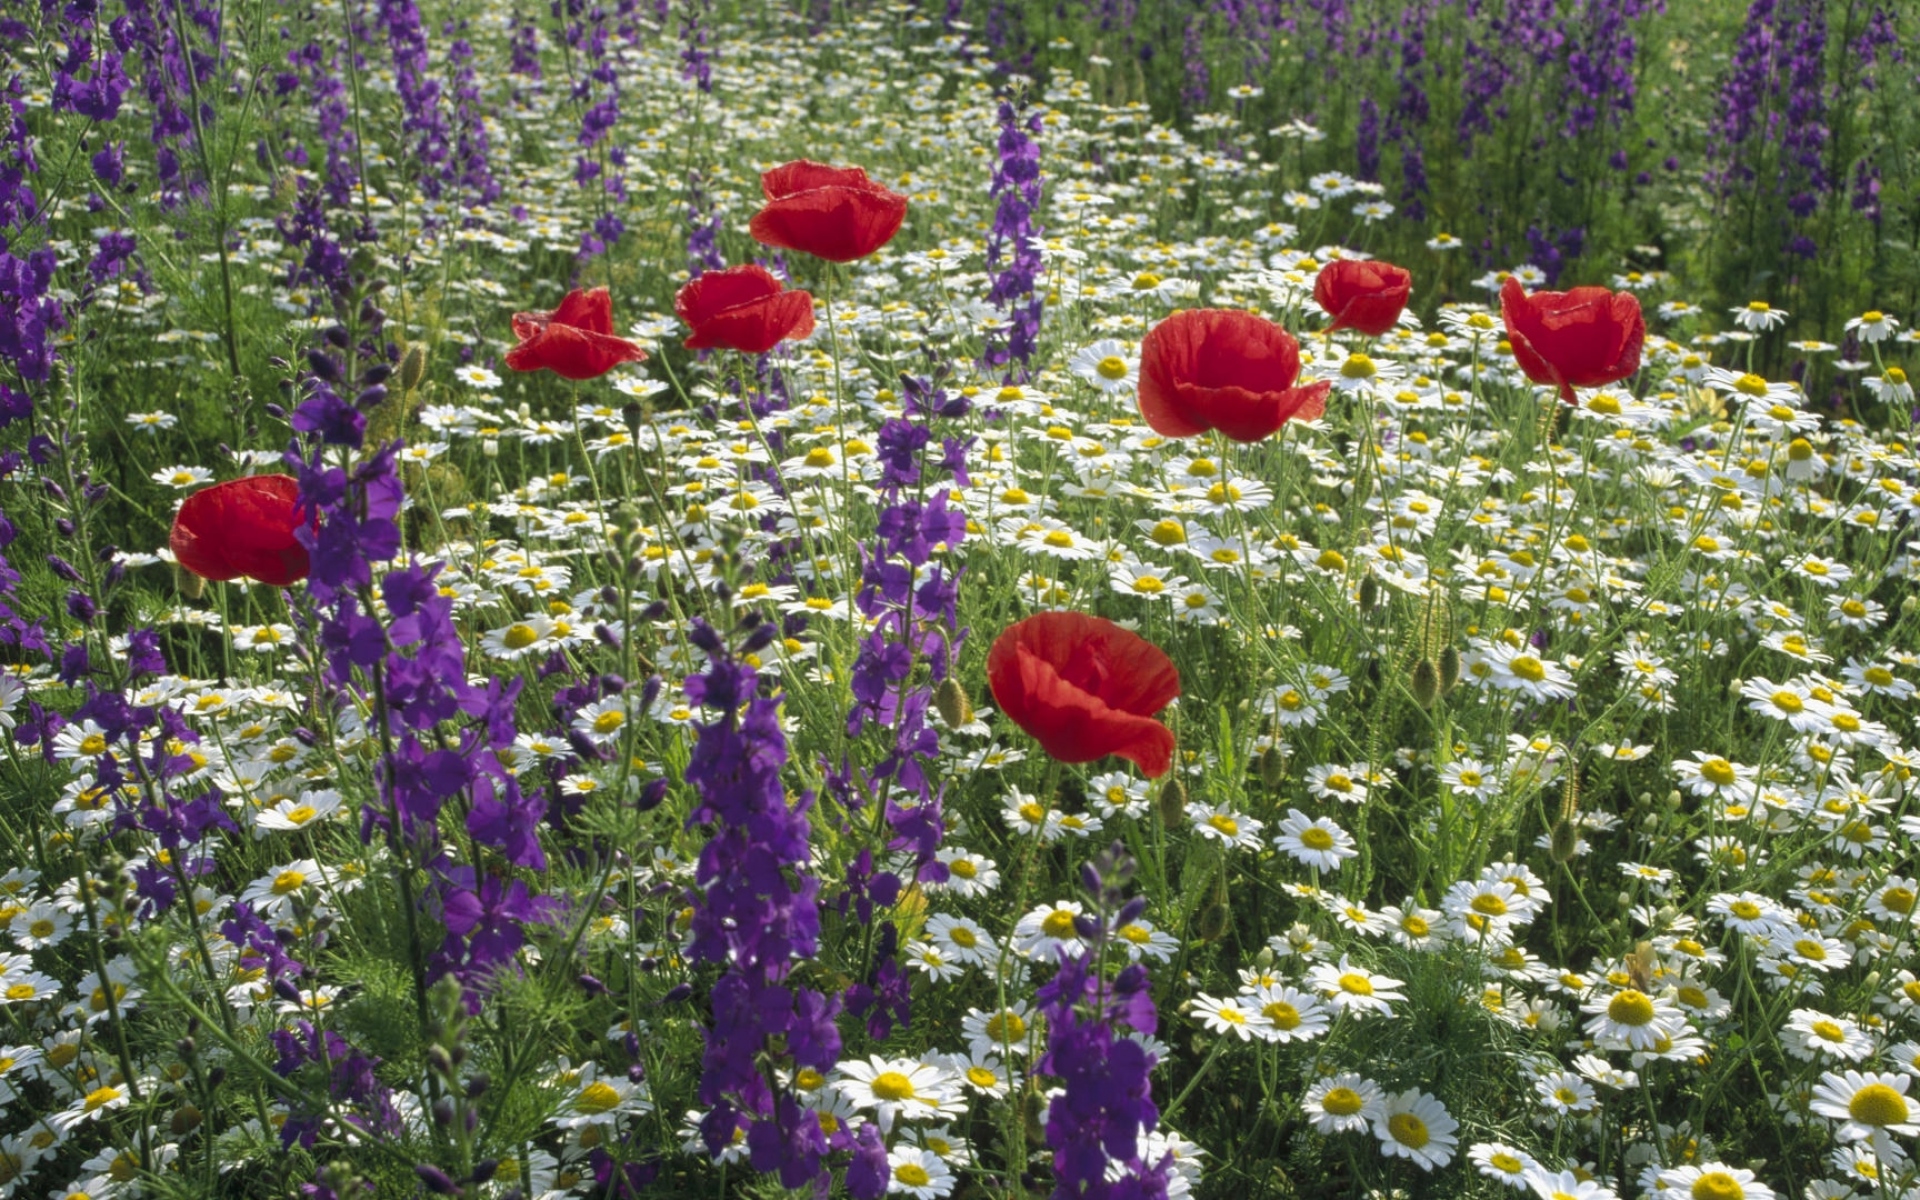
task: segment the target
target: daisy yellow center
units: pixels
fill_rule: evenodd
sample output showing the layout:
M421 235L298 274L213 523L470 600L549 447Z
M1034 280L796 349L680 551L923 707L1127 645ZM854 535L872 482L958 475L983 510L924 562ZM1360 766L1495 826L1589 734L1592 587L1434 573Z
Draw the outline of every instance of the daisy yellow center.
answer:
M803 464L809 468L819 469L832 466L835 460L831 451L827 447L816 446L808 451Z
M1518 1158L1513 1155L1503 1152L1496 1152L1489 1157L1488 1165L1505 1174L1516 1175L1522 1173L1525 1169L1525 1164Z
M1652 1023L1655 1016L1655 1008L1651 998L1636 989L1628 989L1617 994L1608 1004L1607 1014L1610 1019L1619 1024L1631 1027L1643 1027Z
M1810 1029L1813 1034L1823 1040L1835 1043L1843 1043L1847 1040L1845 1030L1835 1022L1823 1019L1813 1022Z
M1073 546L1073 539L1071 534L1062 530L1049 531L1042 539L1046 545L1056 548L1065 548Z
M1546 670L1541 660L1531 655L1521 655L1513 659L1510 665L1510 669L1514 675L1533 683L1542 682L1546 676Z
M1322 1110L1336 1116L1351 1116L1361 1111L1365 1105L1363 1097L1353 1089L1345 1087L1335 1087L1327 1092L1321 1102Z
M1185 529L1177 522L1167 519L1157 523L1149 533L1149 538L1157 544L1164 546L1178 545L1186 541Z
M1416 1150L1423 1148L1431 1140L1427 1125L1418 1117L1411 1113L1397 1113L1388 1119L1387 1128L1390 1135L1400 1144Z
M15 983L7 987L5 994L6 998L11 1001L23 1001L32 999L36 995L36 990L33 985L26 983Z
M1684 985L1677 990L1677 998L1681 1004L1696 1010L1708 1007L1709 999L1706 993L1697 986L1689 985Z
M1848 1112L1852 1119L1865 1125L1880 1127L1903 1124L1909 1120L1911 1110L1907 1098L1887 1084L1877 1082L1866 1085L1855 1092L1848 1105Z
M1156 594L1164 591L1166 586L1163 580L1150 575L1137 577L1132 583L1132 588L1137 592L1149 594Z
M1291 1030L1296 1028L1303 1022L1298 1009L1290 1003L1276 1000L1268 1003L1262 1008L1262 1014L1271 1025L1280 1030Z
M1159 286L1162 281L1160 276L1150 271L1145 271L1137 275L1132 282L1134 290L1150 290Z
M1691 1200L1742 1200L1746 1192L1734 1177L1726 1172L1711 1171L1702 1174L1693 1184L1689 1193Z
M1239 823L1231 816L1224 814L1217 814L1208 818L1207 823L1213 828L1229 838L1237 837L1239 830Z
M1364 996L1372 996L1374 992L1374 987L1370 978L1362 974L1351 972L1340 975L1337 981L1340 990L1351 995Z
M948 864L949 872L964 879L974 879L978 873L978 867L971 860L959 859Z
M871 1083L871 1090L877 1099L887 1102L898 1102L913 1099L916 1094L914 1086L906 1075L895 1071L886 1071L878 1074Z
M1020 805L1018 811L1021 818L1025 821L1031 823L1037 823L1043 820L1045 816L1045 811L1037 802L1029 801Z
M1918 898L1913 890L1905 887L1894 886L1881 893L1880 900L1883 907L1891 911L1902 913L1911 913Z
M989 1088L995 1086L998 1082L997 1077L992 1070L984 1066L975 1065L969 1067L966 1072L967 1079L973 1086L981 1088Z
M539 640L540 634L533 626L523 623L516 623L509 626L502 636L502 645L509 650L519 650L527 648Z
M616 1088L603 1081L595 1081L583 1090L576 1098L574 1104L576 1110L587 1113L605 1113L620 1105L622 1097Z
M1019 1015L1010 1011L1000 1013L986 1022L985 1031L990 1038L997 1043L1019 1042L1025 1039L1027 1031L1026 1021Z
M81 741L79 747L81 753L91 756L97 756L104 753L108 746L107 738L102 734L95 733L86 735Z
M1299 834L1300 843L1309 849L1322 852L1330 850L1334 847L1335 841L1330 831L1318 826L1309 826Z
M1427 936L1431 929L1429 922L1417 914L1407 914L1400 922L1400 928L1409 935L1417 938Z
M819 1088L826 1081L821 1072L812 1068L803 1068L795 1074L794 1084L799 1090L811 1092Z
M1721 787L1729 786L1736 781L1737 775L1730 762L1721 758L1712 758L1701 764L1699 770L1700 776L1708 782Z
M1240 1009L1230 1006L1223 1006L1216 1010L1217 1018L1227 1023L1235 1025L1244 1025L1248 1021L1246 1016Z
M1230 483L1215 483L1208 489L1207 498L1210 503L1225 503L1239 500L1242 495L1241 489Z
M1743 920L1754 920L1760 918L1763 914L1759 905L1749 900L1738 900L1729 906L1729 910L1733 916Z
M601 713L593 720L592 727L596 734L609 734L619 729L624 724L625 714L617 709Z
M1800 955L1814 961L1824 961L1827 957L1826 947L1819 941L1804 938L1796 941L1793 947L1794 951Z
M271 891L276 895L285 896L297 891L305 885L306 877L304 873L297 870L285 870L276 875L271 885Z
M893 1172L895 1180L908 1187L924 1187L930 1182L930 1173L918 1163L908 1162L896 1167Z
M36 939L44 939L52 936L56 927L54 921L43 918L31 922L29 926L29 934Z
M1128 371L1128 365L1121 357L1109 355L1103 358L1096 364L1095 369L1096 373L1107 380L1116 381L1126 378Z
M1469 906L1476 912L1486 916L1505 916L1508 911L1508 906L1502 897L1493 893L1482 893L1475 896Z
M1374 377L1377 373L1377 369L1371 357L1365 354L1357 353L1351 355L1342 363L1341 374L1348 379L1366 379Z
M122 1094L118 1088L107 1086L90 1091L84 1099L84 1111L89 1112L94 1112L120 1099Z
M1047 937L1057 939L1067 939L1075 936L1074 925L1075 914L1063 909L1050 912L1041 924L1041 931Z

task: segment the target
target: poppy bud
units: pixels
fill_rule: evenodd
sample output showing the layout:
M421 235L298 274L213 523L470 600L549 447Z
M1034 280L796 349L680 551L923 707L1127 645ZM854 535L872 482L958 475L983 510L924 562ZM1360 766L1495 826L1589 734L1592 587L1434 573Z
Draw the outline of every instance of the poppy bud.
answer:
M1230 919L1230 907L1223 901L1217 901L1207 906L1200 914L1194 926L1195 935L1203 942L1212 942L1219 939L1227 930Z
M1363 611L1371 612L1378 606L1379 598L1379 586L1376 576L1369 574L1361 579L1358 589L1358 604Z
M1430 658L1422 657L1415 663L1409 679L1409 688L1416 702L1423 708L1431 708L1439 697L1442 687L1439 668Z
M1162 823L1170 828L1177 828L1184 824L1188 798L1187 789L1178 778L1171 778L1161 789L1158 800L1158 810Z
M1278 746L1269 746L1260 755L1257 764L1258 774L1263 784L1270 789L1277 789L1285 777L1286 767L1285 757Z
M966 692L952 676L941 681L934 691L934 704L942 719L951 728L958 728L970 724L974 719L974 712Z
M1462 665L1460 652L1454 645L1448 645L1442 649L1437 664L1439 675L1440 688L1442 693L1452 690L1458 683Z
M400 364L399 375L400 386L403 392L410 392L419 386L424 377L426 366L426 353L421 345L415 344L408 349Z
M1556 862L1564 864L1569 862L1576 856L1579 842L1579 828L1574 822L1561 818L1555 822L1550 834L1549 843L1549 855Z

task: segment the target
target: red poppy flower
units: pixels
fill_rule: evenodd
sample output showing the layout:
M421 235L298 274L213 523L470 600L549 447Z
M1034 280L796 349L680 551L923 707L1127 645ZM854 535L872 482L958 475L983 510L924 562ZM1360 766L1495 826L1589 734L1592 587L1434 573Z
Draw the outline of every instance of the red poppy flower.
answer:
M1406 269L1382 261L1340 260L1331 262L1321 270L1316 280L1314 299L1333 319L1326 332L1349 328L1373 337L1379 337L1394 327L1410 296L1412 276Z
M179 565L208 580L225 581L244 576L272 586L287 587L309 575L308 551L295 539L295 531L305 522L297 503L298 484L291 476L263 475L234 479L196 492L186 498L175 518L170 533L169 545Z
M1034 615L1007 628L992 645L987 666L991 690L1001 710L1061 762L1083 763L1111 754L1133 762L1152 778L1168 771L1174 746L1173 734L1153 716L1181 694L1178 672L1166 654L1153 644L1107 620L1075 612L1051 612Z
M862 167L839 168L799 159L763 173L762 182L766 203L751 220L748 231L763 244L805 252L833 262L848 262L870 255L892 239L904 220L909 200L870 180Z
M1293 387L1300 367L1296 339L1275 324L1245 311L1203 309L1178 312L1149 331L1143 342L1138 397L1142 414L1154 431L1169 437L1187 437L1215 428L1238 442L1254 442L1273 434L1290 418L1313 419L1323 414L1330 383L1324 380L1304 387Z
M1627 292L1613 292L1597 286L1578 287L1564 293L1543 291L1527 295L1518 280L1509 276L1501 291L1501 311L1509 342L1523 372L1532 382L1557 386L1562 399L1571 405L1576 402L1574 387L1600 387L1628 378L1639 368L1645 333L1644 319L1637 297Z
M675 311L693 332L684 344L687 349L727 348L750 354L764 353L783 340L806 338L814 329L812 297L806 290L787 290L775 276L756 264L706 272L680 289L675 298Z
M596 379L620 363L645 361L647 354L637 343L613 335L611 296L606 287L570 291L555 311L515 313L512 326L519 343L506 354L505 365L516 371L552 370L561 377L574 380Z

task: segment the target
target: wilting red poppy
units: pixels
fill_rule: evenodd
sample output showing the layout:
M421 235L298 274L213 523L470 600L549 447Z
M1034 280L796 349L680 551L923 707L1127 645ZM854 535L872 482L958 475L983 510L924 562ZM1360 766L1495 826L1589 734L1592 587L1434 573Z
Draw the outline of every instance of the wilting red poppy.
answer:
M814 329L812 297L806 290L788 290L772 273L757 265L745 265L707 272L680 289L675 298L675 311L693 332L684 344L687 349L727 348L751 354L764 353L783 340L806 338Z
M1412 276L1406 269L1381 261L1362 261L1341 259L1328 263L1317 276L1314 294L1315 302L1334 319L1326 332L1349 328L1374 337L1380 336L1394 327L1410 296Z
M296 539L293 532L304 523L297 501L298 483L286 475L263 475L234 479L188 495L174 519L168 543L179 565L208 580L225 581L244 576L272 586L286 587L306 577L309 571L308 551Z
M1638 370L1646 331L1638 298L1627 292L1613 292L1597 286L1578 287L1564 293L1543 291L1527 295L1517 279L1509 276L1501 291L1501 311L1509 342L1523 372L1532 382L1556 386L1563 401L1576 403L1574 387L1597 387L1623 380Z
M555 311L515 313L512 326L519 343L506 354L505 365L518 372L548 369L565 378L575 380L595 379L621 363L645 361L647 354L637 343L613 335L611 296L606 287L570 291Z
M1113 754L1135 763L1151 778L1167 772L1175 745L1172 733L1153 716L1181 694L1178 672L1168 656L1152 643L1107 620L1075 612L1048 612L1029 617L1006 629L993 644L987 664L990 686L1000 708L1058 761L1080 764Z
M1169 437L1187 437L1215 428L1238 442L1254 442L1273 434L1289 419L1314 419L1324 412L1329 381L1294 387L1300 359L1296 340L1279 326L1246 311L1203 309L1178 312L1149 331L1143 341L1138 397L1142 414L1154 431Z
M870 180L862 167L839 168L799 159L765 172L761 178L766 204L750 221L749 233L763 244L805 252L833 262L850 262L873 253L890 241L900 228L908 208L908 198Z

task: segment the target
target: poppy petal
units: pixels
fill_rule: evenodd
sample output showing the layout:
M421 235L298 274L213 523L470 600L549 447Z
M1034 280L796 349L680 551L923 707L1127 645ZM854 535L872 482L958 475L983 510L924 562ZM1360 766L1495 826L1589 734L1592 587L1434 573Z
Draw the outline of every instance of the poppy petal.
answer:
M209 580L223 581L245 576L273 586L286 587L308 575L308 553L294 534L303 523L296 480L282 474L238 478L194 493L182 505L170 531L169 543L177 561L185 568Z
M1050 755L1065 762L1086 762L1112 753L1134 762L1150 775L1160 775L1170 766L1173 736L1153 715L1179 695L1178 671L1160 648L1111 622L1078 612L1040 613L1004 630L988 654L989 683L1002 712L1037 740Z

